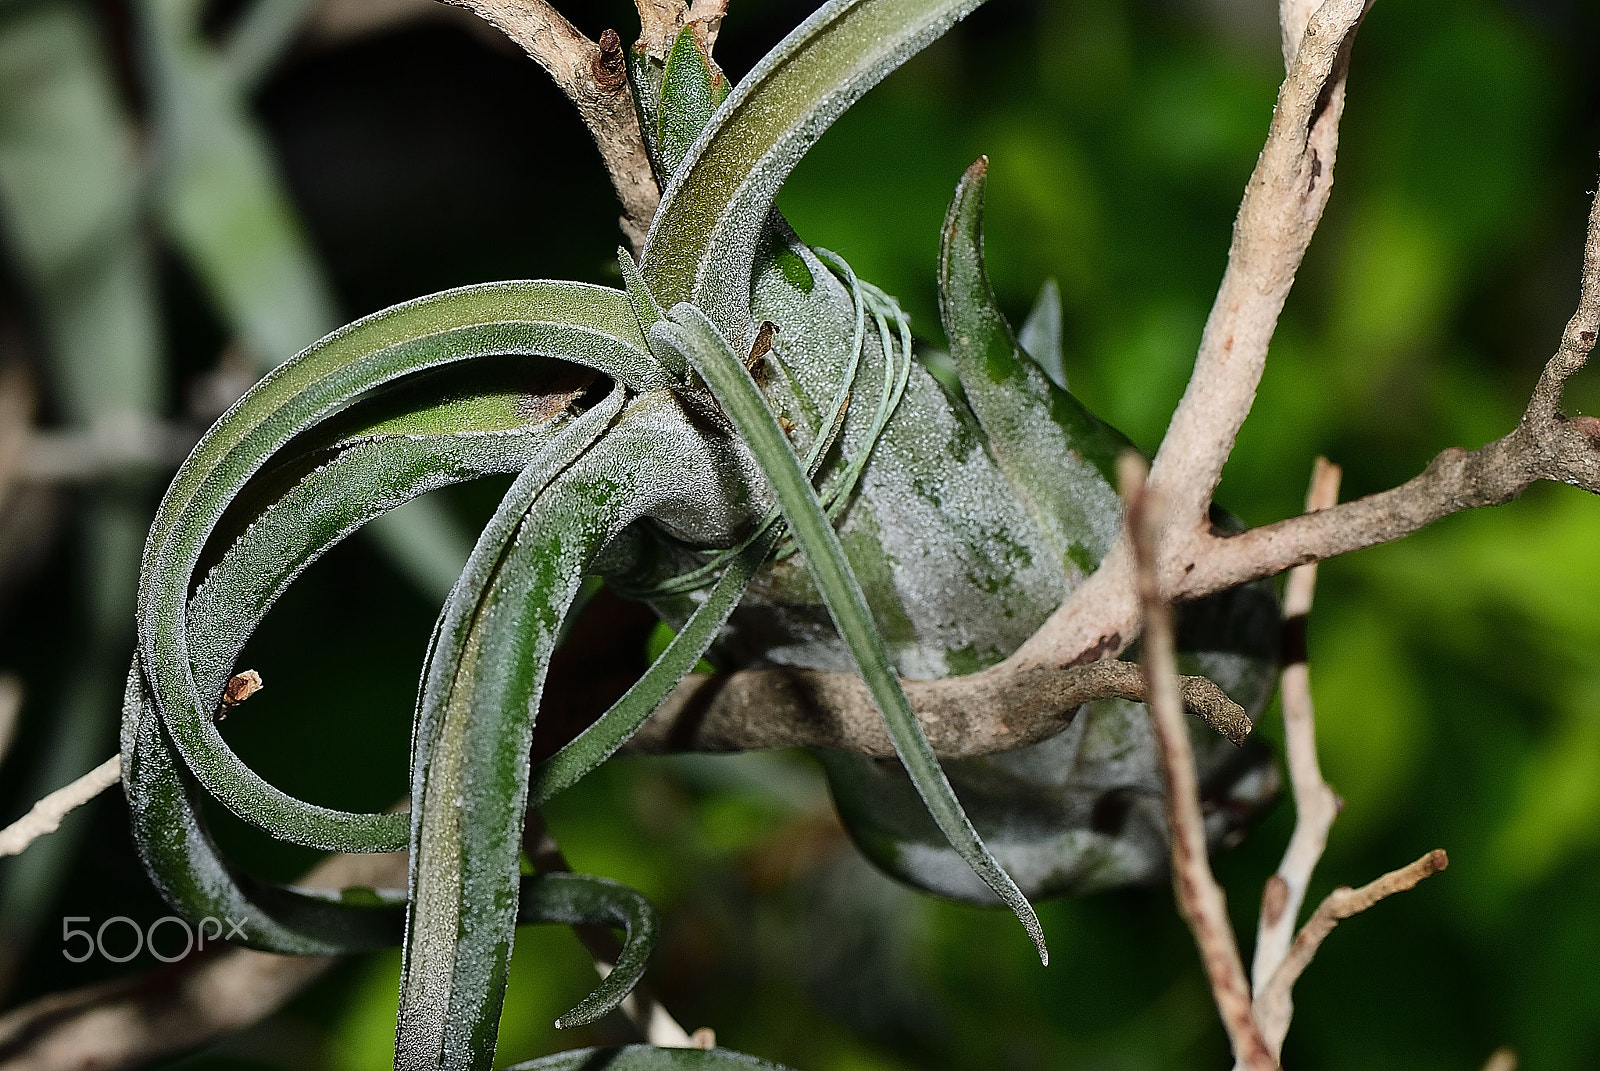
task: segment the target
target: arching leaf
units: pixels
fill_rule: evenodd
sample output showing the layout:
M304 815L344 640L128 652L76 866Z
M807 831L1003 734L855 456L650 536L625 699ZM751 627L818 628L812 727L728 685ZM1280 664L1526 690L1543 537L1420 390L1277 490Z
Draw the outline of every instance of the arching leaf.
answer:
M555 356L594 368L635 389L664 385L667 376L644 348L631 302L619 291L573 283L528 282L492 284L450 291L394 307L341 329L265 378L206 435L178 473L157 514L145 554L139 606L140 651L156 702L189 771L217 798L236 813L284 840L337 850L391 850L403 843L402 826L391 816L355 815L307 805L269 786L233 755L213 725L211 703L202 699L191 671L185 599L202 550L235 497L285 444L360 397L407 374L492 354Z
M769 53L734 90L693 145L664 193L643 254L642 270L664 308L689 300L700 306L739 351L747 351L754 335L749 316L751 280L760 240L780 187L798 162L834 120L888 74L981 4L983 0L834 0L816 11Z
M754 451L802 551L824 601L883 716L900 758L937 824L955 850L1018 916L1044 961L1047 957L1042 930L1030 904L988 851L964 814L912 712L843 547L795 454L747 370L708 318L693 306L682 302L671 310L668 321L651 328L651 341L676 348L703 378Z

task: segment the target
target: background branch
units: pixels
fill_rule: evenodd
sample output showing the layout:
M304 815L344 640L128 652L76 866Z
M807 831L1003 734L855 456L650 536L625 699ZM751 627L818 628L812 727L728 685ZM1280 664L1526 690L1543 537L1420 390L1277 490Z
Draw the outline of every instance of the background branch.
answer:
M1381 900L1396 893L1409 890L1428 877L1445 869L1449 863L1446 852L1436 849L1405 867L1391 872L1358 889L1341 887L1329 895L1297 935L1284 961L1277 969L1256 998L1263 1026L1267 1023L1280 1024L1285 1034L1291 1015L1290 1003L1292 987L1311 961L1321 944L1339 922L1366 910ZM1268 1038L1275 1051L1282 1049L1283 1033Z
M1251 975L1258 991L1286 957L1312 873L1325 848L1328 834L1342 803L1323 778L1317 752L1314 711L1310 690L1306 648L1306 627L1315 587L1316 565L1298 566L1290 573L1283 606L1285 643L1280 692L1284 724L1285 748L1296 812L1295 826L1282 861L1264 889ZM1307 498L1307 512L1330 508L1336 503L1341 469L1319 457ZM1258 1020L1275 1056L1281 1052L1281 1039L1287 1028L1261 1019L1258 1008Z

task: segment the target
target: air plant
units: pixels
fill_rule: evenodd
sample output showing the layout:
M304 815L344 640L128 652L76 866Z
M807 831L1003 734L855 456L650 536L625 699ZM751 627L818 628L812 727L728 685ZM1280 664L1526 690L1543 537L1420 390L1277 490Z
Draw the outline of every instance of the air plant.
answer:
M1111 462L1129 444L1065 391L1048 297L1019 339L997 308L982 263L983 160L963 178L945 226L940 267L942 312L959 391L943 386L919 363L906 315L837 255L805 246L773 209L782 182L826 127L875 83L978 6L982 0L832 0L803 23L730 92L691 25L661 63L638 55L629 74L665 194L638 261L622 252L623 289L559 281L492 282L418 298L342 327L267 376L205 435L167 490L146 546L139 591L139 650L128 681L122 763L139 851L162 894L189 917L249 918L248 943L278 953L323 954L404 942L396 1067L489 1068L516 925L525 922L603 922L628 933L618 967L558 1025L588 1023L616 1005L642 973L655 922L641 897L603 878L521 872L523 818L616 752L716 642L729 659L858 671L883 715L900 765L834 753L824 759L836 799L859 844L891 872L937 892L1004 902L1045 957L1044 937L1028 898L1158 878L1165 856L1153 749L1136 706L1095 703L1068 734L1031 749L941 768L906 699L899 677L943 677L997 663L1026 638L1111 548L1121 526ZM445 603L429 648L414 719L410 813L345 813L291 797L256 774L229 748L213 720L242 648L272 603L309 564L363 524L429 490L494 473L516 474ZM649 602L676 631L672 642L620 701L550 759L530 767L530 734L550 658L587 576ZM409 890L338 894L266 884L235 870L218 852L199 813L202 792L280 840L345 853L411 849ZM1277 610L1269 589L1254 587L1201 603L1185 634L1196 661L1251 711L1266 699ZM616 1054L613 1067L770 1066L739 1055L633 1048ZM1206 739L1202 756L1224 794L1262 761ZM588 1066L571 1052L527 1067Z

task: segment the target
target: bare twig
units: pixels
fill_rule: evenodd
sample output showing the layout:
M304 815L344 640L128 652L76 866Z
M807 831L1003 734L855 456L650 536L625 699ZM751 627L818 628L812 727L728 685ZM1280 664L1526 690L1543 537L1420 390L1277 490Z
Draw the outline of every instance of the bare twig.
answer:
M1411 889L1426 878L1445 869L1449 863L1446 852L1436 849L1405 867L1391 872L1358 889L1344 887L1334 890L1323 902L1295 938L1286 957L1256 997L1262 1022L1281 1023L1285 1031L1290 1018L1289 1004L1293 985L1309 964L1323 941L1339 922L1367 909L1388 896ZM1280 1034L1273 1042L1275 1048L1281 1048L1283 1038Z
M1544 368L1522 418L1510 434L1475 450L1446 449L1418 477L1390 490L1237 534L1221 534L1208 529L1174 529L1162 552L1161 575L1174 599L1198 598L1300 565L1399 539L1453 512L1511 502L1536 481L1548 479L1600 494L1600 418L1562 414L1561 399L1566 382L1586 364L1600 334L1600 203L1597 199L1590 215L1579 306L1564 331L1560 347ZM1087 650L1118 649L1136 636L1136 617L1125 589L1126 555L1114 549L1100 569L1012 659L1030 664L1067 664Z
M1317 751L1314 714L1305 649L1306 624L1314 592L1316 565L1299 566L1290 573L1284 604L1285 654L1280 686L1285 730L1285 746L1296 811L1296 824L1282 861L1264 890L1251 976L1258 991L1286 957L1312 873L1325 848L1328 832L1340 808L1340 800L1322 778ZM1307 499L1307 512L1328 509L1336 503L1341 469L1319 457ZM1280 1039L1287 1030L1263 1019L1258 1006L1257 1019L1270 1044L1275 1033Z
M220 947L155 971L44 997L15 1009L0 1018L0 1071L111 1071L138 1066L199 1047L224 1034L251 1025L272 1013L336 962L335 958L280 956L245 949ZM317 888L390 887L406 883L405 853L335 856L311 871L304 882Z
M67 814L93 799L120 779L120 757L113 756L88 773L36 802L25 816L0 831L0 857L18 854L36 840L55 831Z
M862 680L857 675L786 667L767 667L713 677L698 675L687 678L629 743L629 750L648 752L750 750L799 746L822 746L884 759L896 755L882 718ZM1104 661L1063 669L1017 667L1007 663L968 676L944 680L907 680L902 683L936 755L946 759L988 754L1037 743L1062 731L1082 704L1105 697L1144 701L1147 687L1138 666L1127 662ZM1235 743L1241 743L1252 727L1248 715L1212 682L1202 677L1182 677L1182 706Z
M1325 0L1310 19L1280 91L1268 137L1241 204L1225 273L1205 329L1192 376L1151 468L1150 483L1168 501L1168 524L1175 532L1163 538L1162 577L1174 597L1183 593L1170 583L1171 559L1197 560L1195 542L1207 529L1207 510L1218 479L1252 403L1279 315L1330 193L1350 44L1371 0ZM1013 657L1030 662L1067 663L1115 637L1131 643L1137 621L1126 552L1120 549L1109 554L1099 569ZM1299 4L1285 4L1292 17Z
M1257 1026L1236 938L1228 917L1224 894L1211 871L1193 753L1180 707L1174 631L1170 603L1161 593L1156 568L1156 540L1160 526L1159 509L1144 482L1144 461L1131 452L1124 455L1119 467L1127 508L1126 528L1136 569L1138 596L1145 627L1144 669L1148 680L1148 706L1160 753L1170 839L1173 883L1178 905L1196 940L1217 1006L1239 1064L1250 1071L1274 1071L1278 1067Z
M651 168L634 102L626 79L623 47L617 33L607 30L599 43L589 40L545 0L445 0L451 4L468 9L506 34L545 70L574 105L598 147L624 212L620 225L635 253L640 251L661 194Z

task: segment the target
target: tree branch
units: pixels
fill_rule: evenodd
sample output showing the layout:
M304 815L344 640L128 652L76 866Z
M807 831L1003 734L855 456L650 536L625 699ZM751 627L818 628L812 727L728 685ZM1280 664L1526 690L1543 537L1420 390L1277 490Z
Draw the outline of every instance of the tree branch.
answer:
M1193 374L1151 468L1150 483L1168 501L1168 524L1176 533L1159 540L1167 557L1188 555L1206 519L1212 494L1253 400L1277 320L1330 193L1351 40L1372 0L1326 0L1310 18L1281 88L1266 143L1246 189L1234 229L1228 264L1203 335ZM1138 617L1126 550L1119 547L1013 657L1031 663L1066 664L1117 636L1126 644L1135 637ZM1282 10L1295 19L1303 4L1284 0ZM1174 598L1183 593L1168 585Z
M36 840L55 831L67 814L92 800L120 779L120 756L113 755L88 773L37 801L23 818L0 830L0 857L16 855Z
M506 34L545 70L574 105L596 143L623 209L621 226L634 253L640 252L660 197L626 75L623 46L616 32L608 29L598 44L588 39L545 0L443 0L452 5L468 9ZM650 4L652 10L664 4Z
M1170 603L1162 594L1155 564L1161 507L1144 481L1144 462L1131 452L1124 455L1119 466L1126 503L1126 529L1136 567L1136 580L1145 633L1143 664L1148 683L1148 706L1160 753L1171 853L1172 880L1179 908L1194 936L1220 1014L1239 1064L1249 1071L1277 1071L1277 1061L1269 1051L1254 1018L1250 992L1222 890L1211 871L1193 753L1179 701L1175 635Z
M1339 922L1364 911L1388 896L1411 889L1428 877L1448 867L1447 853L1436 849L1405 867L1391 872L1358 889L1342 887L1330 894L1296 936L1287 956L1268 981L1256 999L1262 1021L1282 1024L1285 1032L1291 1015L1290 998L1293 985L1309 964L1322 943ZM1274 1047L1282 1049L1282 1035L1275 1039Z
M218 947L158 970L40 998L0 1017L0 1071L103 1071L140 1066L163 1057L180 1054L267 1017L337 961L331 957L279 956L253 950ZM404 886L407 860L403 853L335 856L311 871L305 884L327 888Z
M687 678L630 741L629 750L648 753L671 751L734 751L801 746L821 746L879 758L896 756L881 715L862 681L857 675L787 667L769 667L716 676L696 675ZM1148 690L1137 665L1115 660L1062 669L1020 667L1007 663L957 679L903 681L903 686L934 751L942 759L963 758L1013 749L1046 740L1063 730L1083 703L1113 697L1143 702ZM1181 678L1182 706L1235 743L1241 743L1251 730L1249 716L1210 680L1193 676Z
M1306 625L1312 602L1316 572L1315 564L1295 568L1290 575L1283 607L1285 656L1280 691L1283 713L1286 752L1296 811L1296 824L1281 863L1264 890L1251 976L1259 989L1286 957L1312 873L1324 851L1329 830L1343 803L1323 779L1318 758L1305 645ZM1336 503L1341 470L1319 457L1307 501L1307 511L1327 509ZM1271 1043L1274 1027L1263 1019L1260 1025ZM1273 1047L1274 1056L1281 1052L1281 1042Z

